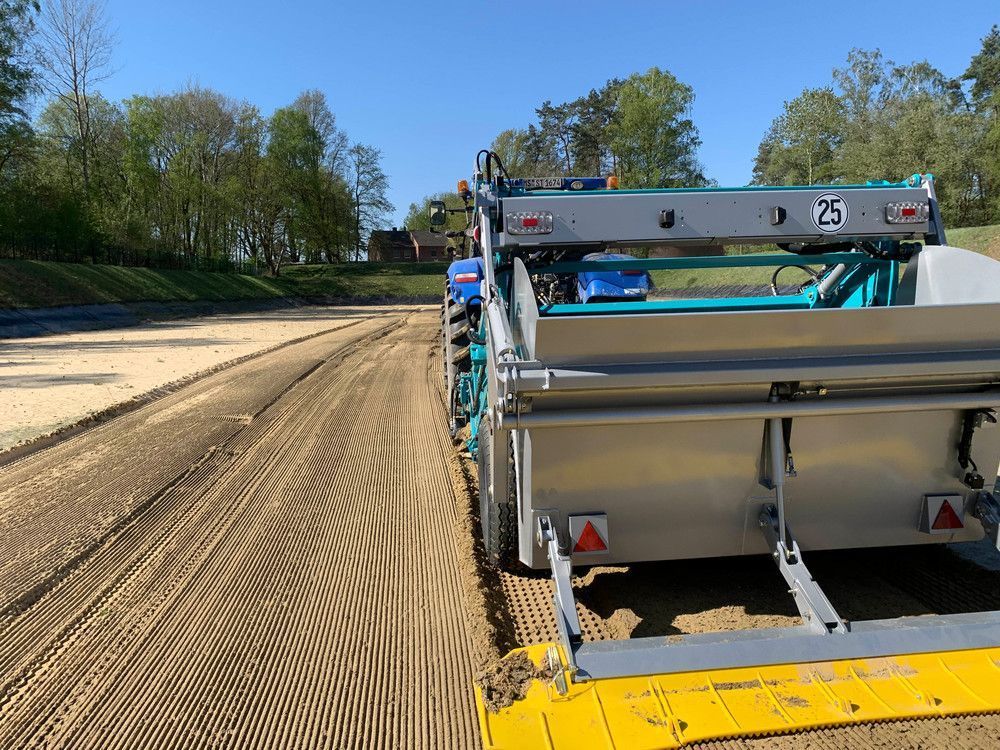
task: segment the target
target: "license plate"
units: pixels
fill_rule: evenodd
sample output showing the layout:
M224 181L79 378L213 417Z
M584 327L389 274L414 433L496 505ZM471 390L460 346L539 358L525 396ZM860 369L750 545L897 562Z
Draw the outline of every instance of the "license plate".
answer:
M561 189L563 184L562 178L525 178L523 181L523 187L526 189Z

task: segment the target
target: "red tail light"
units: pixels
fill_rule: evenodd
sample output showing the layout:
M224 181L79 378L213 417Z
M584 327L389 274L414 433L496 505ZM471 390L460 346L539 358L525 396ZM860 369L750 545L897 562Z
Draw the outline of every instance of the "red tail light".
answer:
M457 283L469 283L479 281L479 277L478 273L459 273L455 275L454 280Z
M624 270L621 275L628 276L640 276L645 275L645 271L641 270Z

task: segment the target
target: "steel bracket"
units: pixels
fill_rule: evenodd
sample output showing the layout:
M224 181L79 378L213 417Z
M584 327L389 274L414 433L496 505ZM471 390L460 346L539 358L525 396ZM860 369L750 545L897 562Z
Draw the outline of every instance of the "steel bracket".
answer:
M991 492L979 492L973 510L973 514L981 523L987 536L998 551L1000 551L1000 503Z
M572 590L571 575L572 564L570 555L564 554L559 545L558 536L549 516L541 516L538 520L538 543L546 547L554 584L554 602L559 638L567 663L565 670L555 675L556 687L568 685L576 672L575 649L581 642L581 629Z
M777 508L771 504L763 505L759 518L760 527L772 551L772 556L786 582L805 624L817 632L832 633L847 633L848 629L804 563L797 543L787 526L783 535L779 533L779 517Z

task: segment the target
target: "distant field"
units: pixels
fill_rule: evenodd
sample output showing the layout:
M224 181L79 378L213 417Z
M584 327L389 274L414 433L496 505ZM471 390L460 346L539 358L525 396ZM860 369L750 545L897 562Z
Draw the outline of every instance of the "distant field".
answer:
M307 299L335 299L359 301L430 301L442 294L447 263L355 263L286 266L278 278L189 271L177 271L18 260L0 260L0 307L13 308L99 303L154 301L223 301L268 299L284 297ZM737 268L695 271L652 271L654 282L663 294L715 288L763 287L769 283L774 268ZM949 244L983 253L1000 260L1000 225L952 229L946 232ZM806 277L800 271L789 269L781 272L779 283L790 284ZM737 252L780 252L773 246L741 247Z

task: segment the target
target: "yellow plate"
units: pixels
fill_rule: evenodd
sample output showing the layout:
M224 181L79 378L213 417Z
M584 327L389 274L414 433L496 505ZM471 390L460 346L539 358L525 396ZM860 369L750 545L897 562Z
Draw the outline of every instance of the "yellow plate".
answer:
M484 747L494 750L550 750L598 748L644 750L675 748L697 741L738 736L786 733L812 728L884 720L1000 711L1000 649L976 649L878 658L692 672L676 674L603 679L573 684L566 696L560 696L552 685L535 679L525 699L494 714L486 711L478 686L476 696ZM521 649L537 664L543 664L549 643Z

